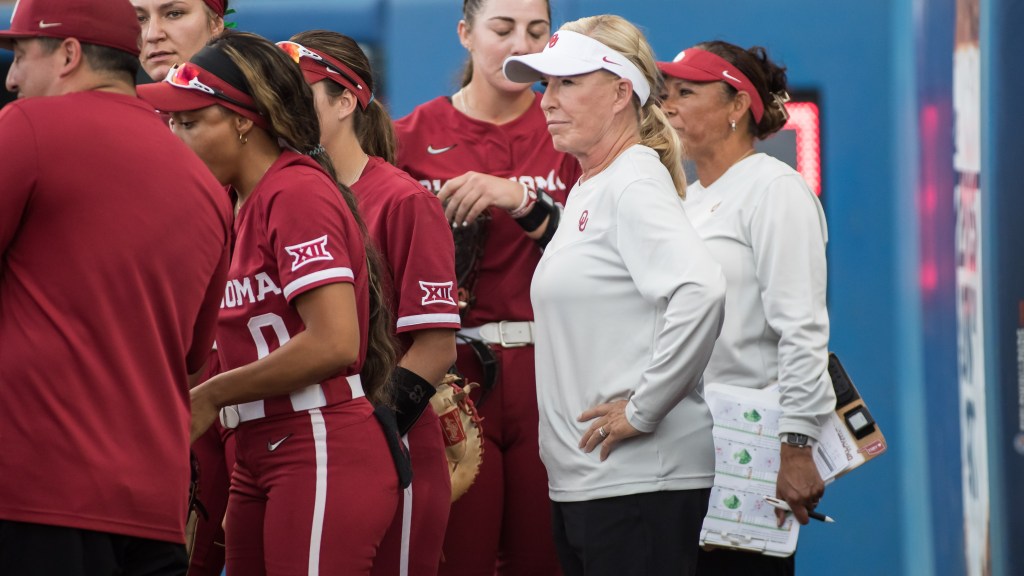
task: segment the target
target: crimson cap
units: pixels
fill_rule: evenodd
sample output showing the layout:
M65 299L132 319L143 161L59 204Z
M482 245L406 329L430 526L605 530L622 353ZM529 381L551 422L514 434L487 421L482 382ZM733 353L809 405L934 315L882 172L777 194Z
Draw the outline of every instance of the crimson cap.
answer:
M11 49L15 39L44 37L61 39L76 38L82 43L103 46L123 51L138 57L141 28L135 11L128 0L19 0L15 5L9 30L0 31L0 48Z
M764 110L764 105L756 88L746 75L726 60L717 55L702 49L691 47L679 53L672 62L658 62L657 66L664 75L694 82L703 82L722 81L731 86L739 92L746 92L751 100L750 109L756 123L760 123Z

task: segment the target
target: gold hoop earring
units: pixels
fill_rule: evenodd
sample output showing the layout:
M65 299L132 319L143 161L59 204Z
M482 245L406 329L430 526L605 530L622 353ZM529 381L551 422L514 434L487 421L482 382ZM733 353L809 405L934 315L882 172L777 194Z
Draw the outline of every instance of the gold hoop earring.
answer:
M245 145L247 142L247 136L244 136L240 131L238 134L239 141L241 145Z

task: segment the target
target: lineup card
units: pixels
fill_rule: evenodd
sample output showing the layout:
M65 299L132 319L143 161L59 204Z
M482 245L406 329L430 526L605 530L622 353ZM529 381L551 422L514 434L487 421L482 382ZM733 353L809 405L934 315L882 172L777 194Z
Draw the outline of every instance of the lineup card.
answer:
M719 546L759 551L768 555L789 556L795 551L800 524L790 515L782 526L778 526L774 507L764 501L764 496L775 496L781 444L778 437L778 424L781 414L778 389L759 390L720 384L710 384L705 387L705 397L714 418L714 430L716 476L708 511L701 533L701 544L707 546ZM832 426L826 426L814 450L813 458L823 479L828 482L849 466L842 442Z

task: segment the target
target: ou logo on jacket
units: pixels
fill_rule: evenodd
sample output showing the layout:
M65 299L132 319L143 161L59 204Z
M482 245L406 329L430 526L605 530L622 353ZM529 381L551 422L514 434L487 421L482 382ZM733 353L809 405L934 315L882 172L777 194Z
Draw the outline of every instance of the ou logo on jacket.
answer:
M589 210L584 210L579 220L579 229L582 233L585 229L589 220Z

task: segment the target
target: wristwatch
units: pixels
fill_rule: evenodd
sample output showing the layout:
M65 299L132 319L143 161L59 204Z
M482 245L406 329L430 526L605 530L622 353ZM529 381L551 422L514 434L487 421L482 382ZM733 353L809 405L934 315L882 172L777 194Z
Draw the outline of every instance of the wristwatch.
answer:
M792 433L787 433L782 436L781 441L792 446L803 448L810 447L810 439L806 434Z

